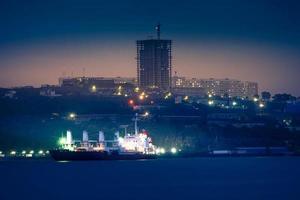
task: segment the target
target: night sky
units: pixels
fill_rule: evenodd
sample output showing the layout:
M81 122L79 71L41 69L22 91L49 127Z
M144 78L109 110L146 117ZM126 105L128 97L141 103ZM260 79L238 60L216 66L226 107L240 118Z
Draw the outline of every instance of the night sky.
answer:
M162 25L162 38L174 40L173 63L174 71L183 76L202 78L231 78L258 82L261 90L268 90L272 92L285 92L300 96L299 80L300 68L300 1L252 0L247 1L237 0L199 0L171 1L153 0L149 1L135 0L111 0L107 1L95 0L61 0L57 1L23 0L18 1L10 0L0 0L0 86L5 87L25 85L58 84L58 77L64 75L82 76L84 67L86 76L136 76L136 53L135 40L148 38L155 35L154 26L159 21Z

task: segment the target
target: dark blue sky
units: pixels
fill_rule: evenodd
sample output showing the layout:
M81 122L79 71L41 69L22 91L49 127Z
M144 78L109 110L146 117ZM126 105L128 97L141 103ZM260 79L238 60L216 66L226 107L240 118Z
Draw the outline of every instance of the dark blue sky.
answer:
M0 85L7 86L26 84L32 84L36 85L47 82L55 83L57 78L64 71L78 73L83 65L92 75L103 76L135 76L135 50L134 41L154 34L153 26L159 21L162 25L162 37L174 40L174 69L183 75L205 78L213 77L247 79L259 82L262 89L266 89L276 92L288 92L300 95L298 76L300 69L299 65L300 39L300 5L299 1L254 0L244 1L240 0L180 1L160 1L156 0L148 1L135 0L99 1L84 0L36 1L29 0L25 1L4 0L0 1L0 69L4 72L0 76ZM30 71L36 71L41 77L29 77ZM109 71L105 66L117 66ZM53 73L49 76L50 68ZM114 55L120 56L118 60ZM42 76L48 74L47 78Z

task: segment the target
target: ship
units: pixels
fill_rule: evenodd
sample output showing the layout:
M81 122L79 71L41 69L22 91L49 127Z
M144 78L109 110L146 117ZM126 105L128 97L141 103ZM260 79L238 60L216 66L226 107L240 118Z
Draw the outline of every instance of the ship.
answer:
M135 130L133 134L129 134L125 131L124 137L120 136L119 132L115 132L113 140L106 140L103 132L99 130L99 135L98 140L89 140L88 133L87 131L83 131L82 140L73 140L71 131L67 130L66 137L61 137L59 141L60 147L56 149L49 151L52 158L57 161L69 161L92 160L134 160L153 159L157 158L156 150L156 146L152 144L152 140L146 131L139 132L137 124L138 118L138 114L136 114L134 118L134 122Z

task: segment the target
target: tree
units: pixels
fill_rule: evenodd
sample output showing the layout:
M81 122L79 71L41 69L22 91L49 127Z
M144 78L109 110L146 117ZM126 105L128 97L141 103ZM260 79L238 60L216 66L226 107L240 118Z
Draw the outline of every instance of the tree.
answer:
M297 98L289 94L284 93L282 94L275 94L273 97L273 101L278 102L282 102L293 101L297 100L295 99Z

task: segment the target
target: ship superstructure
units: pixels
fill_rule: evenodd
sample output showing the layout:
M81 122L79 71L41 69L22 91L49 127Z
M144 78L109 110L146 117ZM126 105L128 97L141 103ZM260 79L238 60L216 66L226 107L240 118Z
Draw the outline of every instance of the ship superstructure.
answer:
M98 140L90 140L89 136L87 131L83 131L82 140L73 140L72 134L70 130L68 130L65 137L60 138L60 148L57 150L50 151L50 153L55 159L60 160L66 159L67 160L77 160L85 159L84 154L87 160L91 155L91 158L100 159L116 159L120 158L131 159L140 159L147 158L147 155L155 155L156 151L156 147L152 143L152 139L148 135L146 131L139 131L137 125L138 117L137 113L134 118L134 122L135 130L133 134L129 134L125 132L124 138L120 136L119 132L115 132L113 140L106 140L103 132L99 130ZM77 156L80 155L80 157Z

